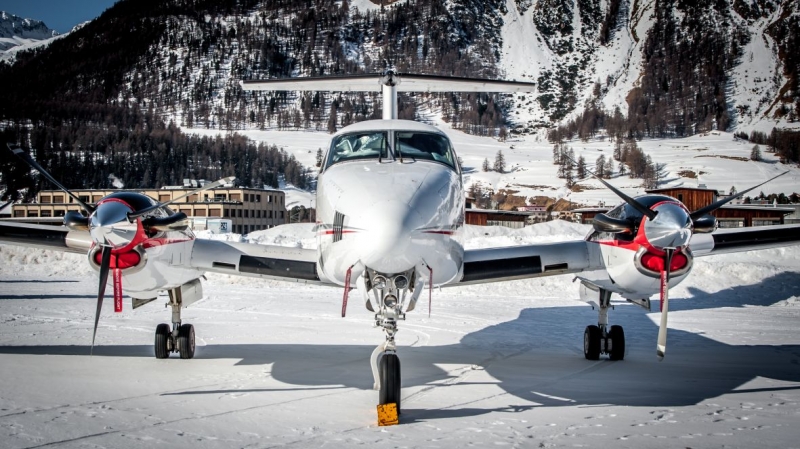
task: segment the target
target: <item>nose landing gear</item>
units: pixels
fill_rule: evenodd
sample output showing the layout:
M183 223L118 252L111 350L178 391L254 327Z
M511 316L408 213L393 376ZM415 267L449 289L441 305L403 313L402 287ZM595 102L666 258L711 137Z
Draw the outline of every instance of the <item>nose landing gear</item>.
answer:
M377 307L372 307L372 302L367 296L367 308L375 311L375 326L382 328L385 334L385 341L375 348L370 359L374 380L374 389L379 390L378 419L379 426L398 424L398 416L401 412L401 371L395 338L398 328L398 321L405 320L404 307L406 312L412 311L426 281L417 276L415 268L401 274L384 275L369 269L364 272L363 280L366 293L372 292ZM409 291L411 294L406 302Z

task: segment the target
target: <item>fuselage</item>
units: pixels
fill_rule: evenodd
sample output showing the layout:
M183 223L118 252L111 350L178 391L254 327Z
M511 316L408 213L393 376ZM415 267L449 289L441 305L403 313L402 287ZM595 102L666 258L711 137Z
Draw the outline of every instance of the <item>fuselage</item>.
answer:
M412 121L396 120L365 121L345 128L334 136L318 181L317 200L318 272L332 282L344 286L347 270L358 273L367 268L389 275L408 271L415 268L426 273L432 270L434 286L459 280L463 269L463 253L462 231L464 220L464 191L456 155L446 135L434 127Z

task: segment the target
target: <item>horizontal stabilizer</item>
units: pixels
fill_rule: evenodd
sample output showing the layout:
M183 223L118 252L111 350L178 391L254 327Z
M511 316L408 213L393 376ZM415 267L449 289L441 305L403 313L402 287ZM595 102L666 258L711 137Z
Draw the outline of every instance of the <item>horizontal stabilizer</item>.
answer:
M254 90L277 91L285 90L296 91L333 91L338 92L373 91L377 92L381 91L383 85L390 85L395 87L398 92L529 92L535 91L535 84L527 82L506 81L427 75L395 74L391 71L384 74L377 73L360 75L315 77L242 81L242 87L246 90Z

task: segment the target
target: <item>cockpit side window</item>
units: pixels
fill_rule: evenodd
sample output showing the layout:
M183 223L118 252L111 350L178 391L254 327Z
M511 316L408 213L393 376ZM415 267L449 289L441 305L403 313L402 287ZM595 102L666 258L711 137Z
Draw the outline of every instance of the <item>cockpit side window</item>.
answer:
M395 133L395 159L428 160L443 163L456 170L457 164L456 159L449 140L444 136L436 133L422 132L401 131Z
M336 163L356 160L388 158L387 132L383 131L381 132L368 132L354 133L337 136L332 142L325 166L328 167Z

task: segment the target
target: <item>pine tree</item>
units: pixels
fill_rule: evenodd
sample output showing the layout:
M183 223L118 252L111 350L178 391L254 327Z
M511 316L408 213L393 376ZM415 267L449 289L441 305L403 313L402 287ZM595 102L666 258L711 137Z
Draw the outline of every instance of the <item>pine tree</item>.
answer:
M586 178L587 174L587 168L585 158L581 155L578 160L577 167L577 179L580 180Z
M317 167L321 167L323 159L323 153L321 148L318 148L316 155L316 165Z
M609 179L613 176L614 168L613 158L607 158L604 167L604 174L607 180L608 179Z
M572 162L568 161L568 163L564 164L564 177L567 188L572 188L575 184L575 180L573 174Z
M494 170L495 171L499 173L505 173L506 165L505 159L501 149L499 150L496 155L495 161L493 166Z
M750 159L754 161L760 161L762 158L760 146L756 144L752 149L750 155Z
M488 158L485 158L482 165L482 171L487 172L491 171L491 168L489 163Z
M600 178L605 178L605 168L606 160L604 155L600 155L597 159L596 161L595 168L595 175Z

